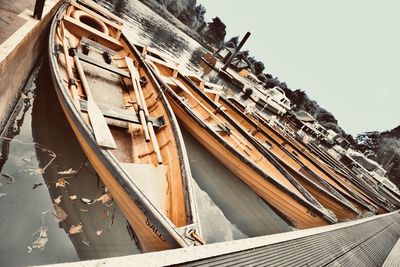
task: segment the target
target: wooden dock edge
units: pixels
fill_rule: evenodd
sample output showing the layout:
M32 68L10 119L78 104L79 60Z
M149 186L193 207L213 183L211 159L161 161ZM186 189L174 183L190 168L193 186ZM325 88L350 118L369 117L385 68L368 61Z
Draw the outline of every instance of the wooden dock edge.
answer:
M0 133L3 131L8 119L17 103L22 89L26 83L45 48L48 38L48 32L51 20L62 1L54 0L47 0L44 9L42 19L38 20L32 19L33 11L26 10L18 16L27 20L13 35L12 35L0 45Z
M354 221L310 229L296 231L232 241L218 243L201 246L128 256L53 265L54 266L121 266L161 266L172 265L195 266L210 265L239 264L250 265L261 264L271 266L303 266L307 265L320 266L381 266L400 237L400 213L398 211L390 213L371 217Z

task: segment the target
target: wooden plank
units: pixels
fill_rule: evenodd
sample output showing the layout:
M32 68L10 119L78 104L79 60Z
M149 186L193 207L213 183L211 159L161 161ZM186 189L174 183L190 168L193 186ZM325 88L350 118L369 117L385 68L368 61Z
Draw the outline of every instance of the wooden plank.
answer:
M107 148L116 149L116 144L114 139L108 126L102 113L93 98L83 69L80 62L75 49L72 50L73 54L72 55L74 59L76 68L77 68L81 82L86 94L88 102L87 108L90 121L96 141L99 146Z
M217 84L206 81L204 81L204 84L209 87L212 88L216 89L217 90L222 90L225 88L221 85Z
M85 44L90 45L88 46L93 47L103 52L106 52L112 56L114 56L117 52L101 44L90 39L85 36L83 36L80 41Z
M67 40L65 37L65 30L64 25L61 21L60 25L61 35L62 40L64 57L65 61L65 66L67 73L69 81L68 84L71 91L71 95L73 100L73 102L77 109L79 109L79 96L76 83L75 82L72 68L71 64L69 60L68 47Z
M100 20L106 24L120 31L122 30L122 28L121 24L118 24L112 21L111 21L95 12L76 2L72 1L71 0L70 4L75 7L96 18Z
M144 45L143 48L144 55L146 55L148 51L149 52L158 56L166 61L170 62L174 64L179 65L178 59L175 59L168 55L156 49L146 45Z
M124 20L112 13L108 10L94 2L90 0L79 0L77 1L87 6L94 9L99 12L103 15L111 19L112 19L120 24L123 24Z
M149 113L142 89L139 81L140 77L139 73L137 69L134 65L132 59L128 57L126 57L126 61L127 65L132 77L132 80L135 92L138 97L139 94L139 98L137 98L137 101L140 101L146 117L148 117ZM152 122L148 121L147 122L147 128L150 135L150 137L157 159L158 163L161 165L163 162L161 155L160 149L157 138L155 134Z
M93 59L92 58L81 53L77 53L79 58L80 59L85 62L97 67L98 67L116 74L123 76L127 78L131 78L131 77L128 72L122 70L118 68L108 64L103 63Z
M66 28L72 33L80 39L84 36L94 35L95 41L113 50L119 51L119 50L123 49L123 47L121 43L117 40L91 27L73 18L68 16L64 16L64 23Z
M163 60L157 58L147 54L145 55L145 59L147 59L159 64L175 70L179 70L179 66Z
M104 105L98 105L99 108L105 117L107 118L119 120L131 123L140 124L140 120L134 112L128 110L111 107ZM159 128L163 126L163 124L160 120L160 118L149 117L148 119L151 120L154 126L155 127ZM80 100L80 107L83 112L87 112L87 101L85 100Z
M133 70L135 69L134 64L132 59L128 57L125 57L126 62L128 68L131 75L132 85L134 90L137 108L140 119L144 133L145 138L146 142L150 142L150 137L149 130L146 123L145 114L143 106L138 89L139 84L141 83L137 83Z

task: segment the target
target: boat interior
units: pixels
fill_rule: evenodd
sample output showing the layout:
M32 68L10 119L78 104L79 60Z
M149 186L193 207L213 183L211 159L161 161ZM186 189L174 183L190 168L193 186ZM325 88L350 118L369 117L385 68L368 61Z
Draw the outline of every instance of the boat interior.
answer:
M59 51L58 58L60 75L64 83L64 87L80 117L93 132L97 143L103 150L112 154L129 177L145 196L177 226L187 225L187 208L185 201L187 190L183 180L188 178L181 165L179 146L175 137L172 123L165 106L159 95L159 88L153 83L149 74L140 63L140 59L121 33L122 27L122 20L106 10L94 9L70 0L70 4L66 10L56 32L55 41Z

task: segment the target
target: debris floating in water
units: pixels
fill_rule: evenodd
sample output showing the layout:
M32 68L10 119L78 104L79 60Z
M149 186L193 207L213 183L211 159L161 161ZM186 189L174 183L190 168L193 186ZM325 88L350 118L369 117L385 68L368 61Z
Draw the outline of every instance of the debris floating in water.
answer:
M77 172L77 171L72 169L71 167L70 169L63 171L59 171L58 174L63 175L67 175L76 174Z
M59 222L61 222L65 220L66 218L67 220L68 215L58 204L54 204L55 213L53 213L53 214Z
M75 234L83 232L83 228L82 230L83 227L81 223L79 223L79 224L75 226L76 225L71 225L71 226L69 230L69 234Z
M4 197L9 194L7 193L0 193L0 198L3 197Z
M14 184L15 182L15 181L14 177L10 175L5 173L1 173L1 175L7 179L7 183L10 184Z
M40 186L44 184L42 183L37 183L33 185L32 188L33 189L35 189Z
M68 197L72 200L74 200L78 197L76 195L72 195Z
M33 171L31 174L44 174L45 170L46 169L40 168L38 168L34 170Z
M106 193L100 196L100 197L96 199L96 201L100 201L104 204L112 200L112 197L110 193Z
M55 200L54 198L54 203L59 204L61 203L61 197L63 196L58 196Z
M97 236L100 236L102 234L103 230L97 230L96 233Z
M115 220L115 216L116 208L114 208L112 213L111 218L110 226L112 226L114 224Z
M94 201L87 198L81 198L81 202L85 204L90 205L96 202L94 199Z
M36 238L35 240L30 243L27 247L27 252L30 253L44 250L45 247L48 241L48 236L47 234L48 228L44 226L45 218L44 218L48 211L47 209L46 211L42 212L42 221L41 225L38 230L37 230L33 233L32 237Z
M56 183L56 187L62 187L64 188L66 184L70 185L69 184L67 181L66 182L64 178L59 178L61 179L58 179Z
M45 246L48 241L47 230L49 229L45 228L43 228L39 230L39 233L37 239L30 244L32 245L28 245L27 248L27 252L30 253L34 252L35 251L40 251L44 250Z

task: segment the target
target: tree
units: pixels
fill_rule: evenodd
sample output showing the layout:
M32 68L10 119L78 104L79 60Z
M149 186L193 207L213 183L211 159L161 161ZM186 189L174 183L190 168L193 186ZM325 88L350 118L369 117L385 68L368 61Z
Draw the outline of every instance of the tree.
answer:
M255 61L253 65L254 67L254 74L257 75L261 74L262 72L265 68L264 64L262 64L264 63L260 61L256 61L256 63Z
M219 17L215 17L212 21L213 22L209 22L205 31L204 30L203 36L205 39L207 41L212 45L218 48L222 44L226 34L226 28L225 24L221 21Z
M336 124L337 126L337 121L335 117L329 112L324 109L320 108L320 109L316 117L317 120L321 122L332 123Z
M224 46L227 47L232 48L236 48L238 46L239 40L239 36L237 36L230 38L226 43L225 41Z
M379 145L379 132L375 131L371 131L373 132L367 132L360 134L356 136L356 141L358 145L357 148L364 153L371 156L375 154L376 151L378 151Z

